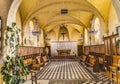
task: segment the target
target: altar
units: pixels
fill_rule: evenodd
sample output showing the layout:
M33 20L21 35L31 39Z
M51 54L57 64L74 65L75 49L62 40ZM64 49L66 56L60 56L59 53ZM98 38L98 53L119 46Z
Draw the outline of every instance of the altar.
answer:
M52 41L51 44L51 56L70 56L73 52L77 54L77 42L75 41Z
M70 56L71 50L72 49L57 49L58 56Z

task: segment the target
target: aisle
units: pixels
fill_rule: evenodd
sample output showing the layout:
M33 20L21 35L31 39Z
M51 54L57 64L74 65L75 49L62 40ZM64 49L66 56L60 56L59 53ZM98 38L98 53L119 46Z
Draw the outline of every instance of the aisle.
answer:
M87 67L86 69L86 66L82 63L81 63L78 61L70 61L66 60L68 61L53 61L44 66L38 73L37 75L38 83L43 84L117 84L113 81L112 83L111 80L112 82L111 78L107 77L104 73L93 73L90 68ZM31 83L30 79L28 82L24 83L25 84L29 84Z
M40 72L40 73L37 74L37 78L41 80L45 80L58 79L62 79L66 80L64 79L68 80L66 79L73 80L93 80L94 78L94 77L82 64L81 65L79 61L52 61L52 62L44 67Z

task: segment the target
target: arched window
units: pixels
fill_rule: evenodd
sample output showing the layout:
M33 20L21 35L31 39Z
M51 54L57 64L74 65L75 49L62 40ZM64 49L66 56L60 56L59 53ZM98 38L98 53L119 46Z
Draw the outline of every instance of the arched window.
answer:
M32 30L33 31L35 26L33 22L34 21L30 21L29 24L29 29L30 27L29 32L30 38L29 36L30 40L30 45L35 46L37 46L37 36L35 36L32 34Z
M87 45L89 40L88 33L87 29L85 29L84 36L84 42L85 40L84 44Z
M99 39L100 35L100 22L99 18L95 18L94 23L94 28L96 32L97 30L97 33L95 35L95 43L98 44L99 44L100 38Z
M29 46L37 46L37 37L32 35L32 30L33 32L34 26L32 19L31 21L27 22L29 23L25 26L24 33L24 45Z

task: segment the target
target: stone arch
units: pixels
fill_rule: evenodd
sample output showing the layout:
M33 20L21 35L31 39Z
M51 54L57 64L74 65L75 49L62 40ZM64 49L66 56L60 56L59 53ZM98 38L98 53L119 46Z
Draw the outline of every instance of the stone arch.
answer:
M8 14L6 24L7 26L11 26L12 21L13 22L16 22L16 14L19 7L22 1L23 0L13 0L13 1L8 12ZM8 49L6 45L5 47L5 44L3 44L3 51L2 52L4 57ZM4 41L5 39L5 30L3 33L4 38L3 39L3 43L5 43Z
M84 24L79 20L74 17L67 15L63 15L65 16L58 15L60 16L57 16L48 21L47 23L42 26L42 30L43 29L46 27L55 23L57 24L62 24L67 23L68 24L72 23L73 24L77 24L83 26L84 28L88 28L84 25L86 24ZM57 18L57 19L56 20L56 18ZM58 23L58 22L59 22L60 23Z
M33 16L38 13L36 12L39 11L50 6L50 5L59 4L63 3L63 1L57 0L59 1L49 2L48 2L42 5L38 5L40 6L36 8L28 14L23 23L24 25L29 19L33 18L31 17ZM99 16L100 17L104 20L104 19L100 13L92 4L87 1L82 0L82 4L84 4L87 9L83 8L79 8L79 7L73 11L78 10L80 10L90 12L94 14ZM72 1L73 0L67 0L69 1L64 1L64 3L68 3L73 4L78 6L81 5L81 1L76 0ZM45 2L44 1L42 2L41 3L41 4ZM94 12L94 10L95 10L95 11Z
M11 25L12 22L16 22L16 14L19 7L22 1L23 0L15 0L13 1L8 14L7 21L7 26Z

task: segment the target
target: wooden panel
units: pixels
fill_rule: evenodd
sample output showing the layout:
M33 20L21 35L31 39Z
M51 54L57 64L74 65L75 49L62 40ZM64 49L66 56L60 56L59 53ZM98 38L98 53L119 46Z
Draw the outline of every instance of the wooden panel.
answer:
M84 46L84 54L87 54L85 55L90 54L89 52L99 53L104 54L105 52L105 45L103 44L99 44L101 45L94 45Z
M118 38L118 34L113 34L106 37L103 37L104 42L105 46L105 54L108 55L116 55L117 53L116 40Z
M78 45L78 56L84 55L83 54L83 46L82 45Z
M46 46L45 49L46 54L50 57L51 57L51 50L50 46Z
M114 66L118 67L116 66L120 65L119 61L120 63L120 56L113 56L113 66ZM118 63L119 63L119 64L118 65Z
M36 47L26 46L20 46L18 50L18 54L21 56L30 55L40 53L40 47Z
M90 51L89 46L85 46L84 49L84 54L87 55L89 54L89 49Z

